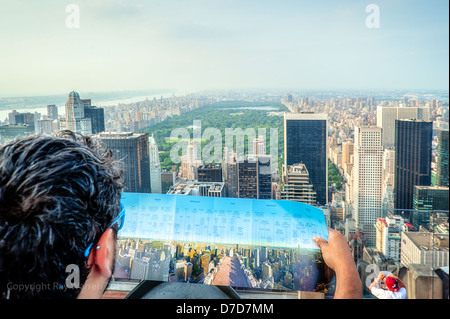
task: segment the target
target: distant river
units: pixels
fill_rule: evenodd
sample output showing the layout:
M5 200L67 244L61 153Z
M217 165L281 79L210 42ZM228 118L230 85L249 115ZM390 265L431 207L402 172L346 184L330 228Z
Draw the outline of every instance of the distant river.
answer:
M172 93L167 93L165 94L160 94L141 96L134 97L122 99L112 100L97 100L99 101L92 100L92 104L99 107L114 106L123 103L123 104L132 103L143 101L148 98L150 101L154 98L159 98L162 96L164 99L173 95ZM32 113L37 112L42 114L40 115L47 115L47 103L45 106L39 106L28 108L13 108L18 112L28 112ZM14 109L8 109L6 110L0 110L0 121L4 121L8 116L8 114ZM64 104L56 105L58 109L58 115L65 115L65 101ZM48 103L49 104L53 103Z

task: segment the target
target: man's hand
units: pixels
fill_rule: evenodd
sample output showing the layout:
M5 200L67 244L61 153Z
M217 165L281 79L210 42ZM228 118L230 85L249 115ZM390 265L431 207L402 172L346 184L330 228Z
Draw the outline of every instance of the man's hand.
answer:
M378 276L377 280L381 280L387 275L384 273L380 272Z
M362 298L362 284L346 238L338 231L328 228L329 236L328 242L323 239L316 236L312 239L321 250L324 261L328 266L336 272L336 291L334 297L336 299L342 298L343 299L357 299Z
M321 250L324 260L327 265L337 273L348 267L355 267L354 261L346 239L340 232L330 228L328 228L329 236L328 242L323 239L316 236L312 239Z

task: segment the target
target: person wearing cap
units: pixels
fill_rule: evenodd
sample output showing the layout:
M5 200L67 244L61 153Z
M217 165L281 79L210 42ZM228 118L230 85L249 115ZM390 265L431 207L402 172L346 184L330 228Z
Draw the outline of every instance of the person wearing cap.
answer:
M406 287L402 281L397 277L392 274L388 274L380 272L377 278L369 287L369 289L373 295L374 295L379 299L405 299L407 294Z

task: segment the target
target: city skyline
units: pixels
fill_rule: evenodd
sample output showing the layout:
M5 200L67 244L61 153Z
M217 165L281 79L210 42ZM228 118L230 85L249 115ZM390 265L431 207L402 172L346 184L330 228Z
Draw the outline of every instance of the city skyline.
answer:
M121 1L78 1L73 3L79 7L79 28L67 28L66 21L71 12L65 12L69 2L53 1L37 2L28 1L5 1L0 14L0 29L9 33L0 33L0 38L11 45L3 47L0 60L2 96L53 94L72 91L75 87L81 92L92 91L129 90L154 88L193 91L212 89L255 88L299 88L307 90L319 88L342 89L448 89L448 1L423 2L417 1L378 1L380 28L369 28L365 21L371 13L365 11L368 4L355 1L334 2L330 1L311 2L295 1L274 2L198 1L187 3L177 1L163 2Z
M364 2L356 0L258 0L94 0L2 0L0 14L0 104L0 153L23 139L38 135L50 136L66 129L100 143L123 171L123 187L120 196L121 211L117 231L112 287L119 281L149 280L220 285L245 288L237 292L245 296L247 289L272 289L270 297L281 292L307 291L332 297L336 283L335 273L325 265L316 237L333 240L332 228L344 237L362 284L362 298L376 298L369 285L380 270L391 272L407 285L407 299L438 298L448 299L448 289L449 241L449 23L449 0L382 0ZM446 271L446 279L435 275ZM69 185L72 174L63 180Z

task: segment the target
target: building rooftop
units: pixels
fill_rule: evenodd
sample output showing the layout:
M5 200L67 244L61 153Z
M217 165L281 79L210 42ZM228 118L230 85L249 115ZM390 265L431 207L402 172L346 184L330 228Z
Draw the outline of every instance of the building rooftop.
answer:
M437 234L422 232L408 232L403 234L407 236L412 240L414 244L422 250L438 250L449 251L449 234Z
M111 138L115 139L120 138L125 139L132 138L143 135L147 134L148 133L129 132L103 132L98 134L98 137L105 139L106 138Z
M198 191L200 187L209 187L209 192L214 191L218 192L222 191L222 190L224 186L224 182L203 182L191 181L187 181L185 182L179 182L173 186L173 188L169 190L167 194L186 195L190 195L194 191Z

